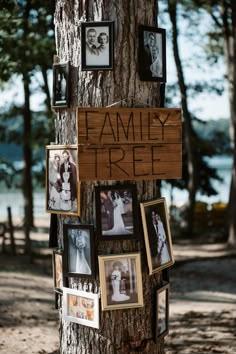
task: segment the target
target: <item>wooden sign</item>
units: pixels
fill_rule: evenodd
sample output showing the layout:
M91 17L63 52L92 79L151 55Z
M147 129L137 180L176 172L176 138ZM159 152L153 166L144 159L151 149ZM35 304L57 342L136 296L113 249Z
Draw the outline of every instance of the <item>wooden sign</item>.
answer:
M181 109L149 108L87 108L78 108L77 114L78 130L79 174L79 181L106 180L171 179L182 178L182 134Z

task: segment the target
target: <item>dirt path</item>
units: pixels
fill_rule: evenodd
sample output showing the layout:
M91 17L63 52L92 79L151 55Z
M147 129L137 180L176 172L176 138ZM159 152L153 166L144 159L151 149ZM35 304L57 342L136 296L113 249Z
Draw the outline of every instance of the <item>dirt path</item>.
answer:
M236 264L235 252L229 250L222 244L206 244L192 245L182 243L174 245L176 263L170 270L170 313L169 334L165 340L165 346L166 354L197 354L214 353L231 354L236 353ZM30 264L25 256L12 257L0 255L0 354L56 354L58 347L58 312L55 308L50 256L51 251L47 249L37 261L37 264ZM48 239L48 235L34 235L34 242L38 242L45 249Z

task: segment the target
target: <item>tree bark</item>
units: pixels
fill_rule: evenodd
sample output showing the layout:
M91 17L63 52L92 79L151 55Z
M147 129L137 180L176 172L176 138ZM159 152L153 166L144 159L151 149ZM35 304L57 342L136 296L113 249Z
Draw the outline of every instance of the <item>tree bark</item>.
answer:
M70 109L59 110L55 121L56 133L56 143L63 144L77 143L76 136L76 106L104 107L115 103L119 106L137 105L158 107L160 102L160 88L158 83L140 81L137 71L138 45L138 24L156 25L157 11L157 0L122 1L96 0L81 1L77 0L57 0L55 12L55 30L57 54L61 62L70 60L71 69L71 102ZM164 353L164 339L157 344L154 342L155 300L155 289L162 284L162 274L148 275L144 244L140 226L140 241L135 242L129 241L101 242L97 243L97 255L106 255L111 247L115 253L140 251L142 255L142 268L144 303L144 308L109 311L100 311L100 329L98 330L83 326L67 323L60 317L60 352L64 354L88 354L143 353ZM114 40L114 69L110 71L81 71L81 46L80 29L81 21L103 21L110 20L115 21ZM102 182L82 182L81 187L81 215L80 219L82 223L95 223L94 186ZM159 192L155 181L136 181L139 201L155 198ZM58 216L59 229L58 236L59 244L62 245L62 224L69 219ZM77 287L81 282L83 288L88 279L73 279L73 287ZM99 285L98 271L93 284L93 290ZM115 184L116 180L108 183ZM103 184L108 184L104 180Z
M186 233L191 234L193 230L195 200L196 198L197 182L194 152L193 131L191 119L191 115L188 108L187 92L187 88L185 84L184 76L178 47L178 31L176 15L177 7L176 1L168 0L168 9L172 25L172 41L174 57L176 66L181 96L181 102L183 113L184 122L183 126L184 136L185 145L187 153L188 186L187 188L189 195L189 199L187 203L186 215L185 219L186 223L185 229Z

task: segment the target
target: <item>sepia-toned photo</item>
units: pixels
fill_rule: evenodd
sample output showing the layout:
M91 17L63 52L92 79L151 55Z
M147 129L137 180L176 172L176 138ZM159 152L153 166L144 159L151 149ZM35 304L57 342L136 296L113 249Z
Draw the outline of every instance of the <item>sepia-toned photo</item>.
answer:
M81 35L82 45L82 70L108 70L112 69L113 65L113 32L114 22L82 22L82 31Z
M70 277L89 277L94 276L94 247L93 249L94 242L94 238L93 225L69 224L63 224L64 250L64 264L65 274Z
M53 250L52 256L53 270L54 288L55 291L58 292L62 293L63 283L63 255L62 250Z
M169 328L168 329L169 323L169 283L162 287L157 290L156 295L156 337L156 341L157 343L159 339L168 334Z
M103 256L99 256L99 269L102 299L102 310L108 310L126 308L139 307L143 307L143 298L142 283L141 268L140 253L131 253L129 254L117 255Z
M115 185L113 186L101 186L95 187L96 205L96 220L98 236L104 240L115 239L125 239L136 238L137 218L137 204L136 185Z
M99 328L99 296L100 295L75 289L63 287L63 318L66 320L90 327Z
M53 85L52 106L54 107L65 107L65 108L69 106L69 63L59 64L55 63L57 64L53 64Z
M50 213L57 213L71 215L79 215L79 188L77 172L77 147L74 145L57 146L46 146L46 211Z
M165 198L161 198L153 201L140 203L142 220L143 226L145 243L148 263L149 269L149 274L159 271L170 266L174 263L172 247L172 243L169 224L167 208Z
M166 82L166 50L165 29L158 28L154 27L150 27L139 25L139 68L140 80L147 81L153 81Z

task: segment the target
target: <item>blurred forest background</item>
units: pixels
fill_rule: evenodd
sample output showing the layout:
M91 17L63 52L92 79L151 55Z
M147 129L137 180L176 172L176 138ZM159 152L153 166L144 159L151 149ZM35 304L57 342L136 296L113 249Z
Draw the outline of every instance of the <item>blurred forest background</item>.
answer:
M234 0L184 0L180 1L162 0L159 4L158 26L166 29L167 39L167 80L165 92L165 107L181 107L183 114L183 178L178 180L161 181L161 195L167 195L172 220L171 224L173 235L198 235L210 230L219 234L223 240L235 245L235 222L234 213L236 200L235 163L236 88L236 5ZM55 51L53 18L54 12L54 2L39 0L1 0L0 19L0 90L1 94L0 111L0 173L1 199L8 203L8 197L12 194L12 207L19 203L18 192L22 194L22 225L25 229L26 237L26 251L30 250L29 232L35 223L34 219L44 214L45 162L45 145L55 141L53 113L51 109L52 64ZM218 100L224 104L212 117L211 108L218 105ZM225 174L223 167L227 161L227 181L224 180ZM1 205L1 222L5 217L5 211ZM42 206L41 210L37 209L37 202ZM35 198L35 191L41 191ZM175 194L181 199L176 201ZM223 95L227 100L219 99ZM219 189L224 186L223 192Z

